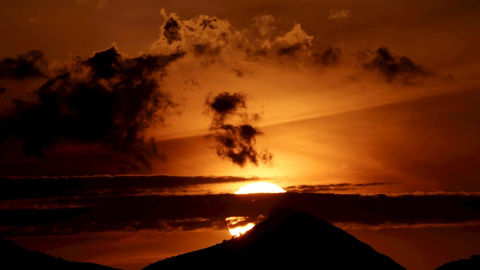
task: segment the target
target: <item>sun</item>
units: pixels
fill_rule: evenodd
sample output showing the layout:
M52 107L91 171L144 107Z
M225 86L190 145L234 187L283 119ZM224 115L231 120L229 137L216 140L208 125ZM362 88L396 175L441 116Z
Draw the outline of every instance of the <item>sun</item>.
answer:
M229 231L233 237L238 237L240 236L255 226L255 223L251 222L246 222L246 217L238 216L233 216L231 217L227 217L226 220Z
M252 183L244 186L235 192L235 194L243 194L262 193L283 193L287 192L284 189L277 185L271 183L265 182L255 182L257 183Z

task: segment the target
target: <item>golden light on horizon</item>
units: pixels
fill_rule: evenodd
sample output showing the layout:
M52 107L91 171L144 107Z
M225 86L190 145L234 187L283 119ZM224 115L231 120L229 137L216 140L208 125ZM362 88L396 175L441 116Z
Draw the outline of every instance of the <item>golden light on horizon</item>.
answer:
M244 194L263 193L287 193L284 189L277 185L271 183L265 182L256 182L244 186L235 192L235 194Z
M252 222L245 223L246 218L239 216L231 216L233 217L228 217L226 218L227 224L230 234L234 237L238 237L245 233L254 227L256 224Z
M249 223L243 226L239 226L231 229L228 229L232 236L237 237L241 236L243 234L253 228L256 225L253 223Z

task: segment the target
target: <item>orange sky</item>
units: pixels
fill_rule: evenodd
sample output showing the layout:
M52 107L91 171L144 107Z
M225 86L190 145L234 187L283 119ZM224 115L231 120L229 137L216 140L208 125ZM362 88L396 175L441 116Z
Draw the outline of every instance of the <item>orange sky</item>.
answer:
M128 175L206 176L205 183L190 183L177 186L127 184L137 188L121 189L118 194L138 196L232 193L251 180L266 179L292 192L327 192L370 195L379 193L394 196L409 194L470 194L477 197L480 190L478 164L480 160L480 68L479 1L473 1L369 1L247 1L227 3L223 1L145 1L103 0L27 1L0 2L0 37L0 103L0 177L23 177ZM369 229L351 230L362 238L374 242L386 253L388 244L400 240L404 246L429 244L433 235L452 234L452 246L461 244L468 232L478 239L478 225L430 230L423 239L417 239L418 229L380 229L379 238ZM226 231L217 229L199 235L194 245L180 244L179 248L161 253L178 253L202 247L208 233L218 237L203 246L223 240ZM27 194L0 204L1 209L34 208L44 204ZM436 266L437 261L413 263L415 257L403 258L397 256L413 269ZM67 257L78 249L65 244L62 248L46 247L42 249ZM31 247L43 248L32 237L10 234ZM47 208L62 204L55 195L44 203ZM102 193L117 189L112 183L102 181ZM432 248L426 260L439 256ZM107 256L96 261L107 263L114 257ZM221 180L226 176L241 177L234 181ZM469 242L469 253L480 247ZM128 241L139 236L123 237L118 241ZM132 262L130 270L140 265ZM128 250L142 258L138 251ZM238 148L228 148L231 142Z
M367 182L374 178L406 185L387 192L411 192L419 190L477 191L479 186L471 182L477 173L466 174L465 169L478 158L475 151L479 131L476 107L478 80L479 55L474 48L479 42L475 24L477 3L447 1L430 5L414 3L393 4L377 0L375 7L347 1L301 2L223 4L213 3L192 4L146 1L134 6L122 1L72 1L55 5L4 3L7 21L0 29L9 39L0 45L4 57L14 57L35 48L43 52L50 76L59 72L69 59L76 56L87 57L114 44L125 57L136 57L145 53L168 54L179 50L186 52L184 56L168 64L165 69L166 76L157 79L163 92L168 93L178 106L165 115L165 125L151 124L141 137L157 140L158 150L167 160L151 159L151 169L138 163L130 169L120 169L102 160L95 160L95 150L55 143L42 149L48 161L29 160L10 152L8 163L25 164L4 173L22 174L31 171L63 175L135 173L147 174L198 175L229 175L270 177L322 183ZM211 116L205 113L205 98L225 91L236 92L246 95L247 113L259 113L261 117L255 124L265 133L257 138L257 149L269 149L274 156L272 166L249 166L242 168L217 158L209 142L200 138L208 132ZM4 108L12 107L11 98L35 101L35 91L46 79L13 80L3 77L2 84L7 90L0 98ZM405 58L414 65L394 72L375 62L379 55L378 48L386 48L397 66ZM454 188L440 178L441 185L431 184L438 166L448 167L449 181L456 177ZM169 18L179 24L179 40L168 41L165 26ZM467 160L466 166L457 163L462 159ZM425 148L421 156L417 156L419 148ZM210 26L201 25L205 21L210 21ZM131 162L119 157L121 163ZM205 48L198 52L199 44Z

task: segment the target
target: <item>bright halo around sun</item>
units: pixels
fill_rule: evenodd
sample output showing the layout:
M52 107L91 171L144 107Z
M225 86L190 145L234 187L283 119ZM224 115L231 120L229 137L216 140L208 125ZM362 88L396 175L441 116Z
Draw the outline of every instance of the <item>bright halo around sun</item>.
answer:
M245 186L244 186L235 192L235 194L243 194L262 193L285 193L286 191L279 186L271 183L265 182L255 182L257 183L252 183Z

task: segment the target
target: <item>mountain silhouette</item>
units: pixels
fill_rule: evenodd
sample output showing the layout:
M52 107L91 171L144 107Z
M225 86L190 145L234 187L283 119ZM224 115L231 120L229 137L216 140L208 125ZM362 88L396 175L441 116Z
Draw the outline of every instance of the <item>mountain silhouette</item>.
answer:
M456 261L449 262L435 269L438 270L476 270L480 269L480 254L478 255L471 255L470 259L463 259Z
M172 269L187 269L191 267L199 269L263 269L284 269L288 268L297 269L367 269L372 270L379 269L386 270L406 269L390 258L377 252L371 247L344 231L312 215L286 208L276 211L268 218L241 236L207 248L180 255L156 262L144 268L143 270Z
M29 251L9 240L0 238L0 269L9 270L43 269L54 270L116 270L113 268L91 263L73 262L64 260L60 258L56 258L38 251Z

